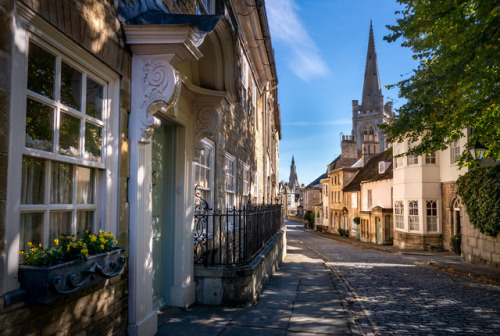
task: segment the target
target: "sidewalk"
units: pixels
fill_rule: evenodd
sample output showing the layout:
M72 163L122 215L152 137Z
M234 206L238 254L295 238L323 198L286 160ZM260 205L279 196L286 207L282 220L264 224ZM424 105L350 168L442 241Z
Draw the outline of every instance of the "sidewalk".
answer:
M380 245L358 241L358 240L329 233L321 233L317 231L305 228L297 222L297 227L305 231L309 232L360 248L377 250L383 252L404 255L411 255L428 257L425 266L427 266L457 275L470 278L477 281L500 286L500 269L471 264L463 261L460 256L448 251L434 251L412 250L402 249L389 245Z
M173 308L169 307L159 315L159 330L157 335L171 335L222 336L235 335L239 336L254 335L274 336L283 335L343 335L358 334L347 311L343 307L340 297L331 280L331 274L321 258L295 240L289 240L286 260L271 279L256 304L236 308L214 307L196 305L188 309Z

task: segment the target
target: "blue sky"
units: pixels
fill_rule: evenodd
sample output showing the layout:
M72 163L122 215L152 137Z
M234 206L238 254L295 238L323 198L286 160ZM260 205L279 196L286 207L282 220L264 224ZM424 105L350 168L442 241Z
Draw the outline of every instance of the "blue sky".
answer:
M408 75L416 65L410 49L401 47L400 41L390 44L382 40L389 32L385 25L391 25L396 23L395 11L402 8L395 0L266 0L267 13L277 65L279 83L278 96L281 110L282 138L280 145L280 180L288 181L292 156L294 154L299 182L307 184L326 171L326 165L340 154L340 134L351 134L352 124L352 100L361 100L370 21L373 20L373 25L380 77L382 86L395 83ZM385 99L392 99L397 109L404 101L398 97L397 89L389 90L382 88Z

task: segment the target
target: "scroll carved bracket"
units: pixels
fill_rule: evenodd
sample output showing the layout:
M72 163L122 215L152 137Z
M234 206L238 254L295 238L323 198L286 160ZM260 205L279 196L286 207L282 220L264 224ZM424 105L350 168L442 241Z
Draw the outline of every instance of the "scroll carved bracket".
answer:
M142 93L143 97L140 106L140 122L139 124L141 137L139 142L144 143L149 143L155 129L161 125L161 120L154 115L160 111L166 114L176 105L180 95L182 81L179 73L168 62L160 60L146 59L142 68L143 73L142 84Z

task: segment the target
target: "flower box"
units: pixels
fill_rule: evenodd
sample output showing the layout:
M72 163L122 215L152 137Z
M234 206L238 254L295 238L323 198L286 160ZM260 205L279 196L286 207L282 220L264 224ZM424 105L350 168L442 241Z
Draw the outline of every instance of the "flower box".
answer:
M27 302L32 303L50 303L62 297L66 294L72 293L93 286L104 280L119 275L123 272L126 260L124 254L125 249L117 247L114 251L96 255L91 255L85 260L79 260L71 261L51 266L19 265L19 279L22 288L27 291Z

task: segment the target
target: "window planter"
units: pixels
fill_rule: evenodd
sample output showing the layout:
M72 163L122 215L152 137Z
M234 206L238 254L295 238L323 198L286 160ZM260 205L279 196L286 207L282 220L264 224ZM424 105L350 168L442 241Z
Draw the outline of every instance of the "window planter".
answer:
M51 266L43 266L19 265L19 279L22 288L27 291L27 302L32 303L50 303L64 296L64 295L88 288L105 280L121 274L125 266L125 257L123 253L126 249L118 248L113 251L97 255L90 255L87 260L81 260L71 261Z

